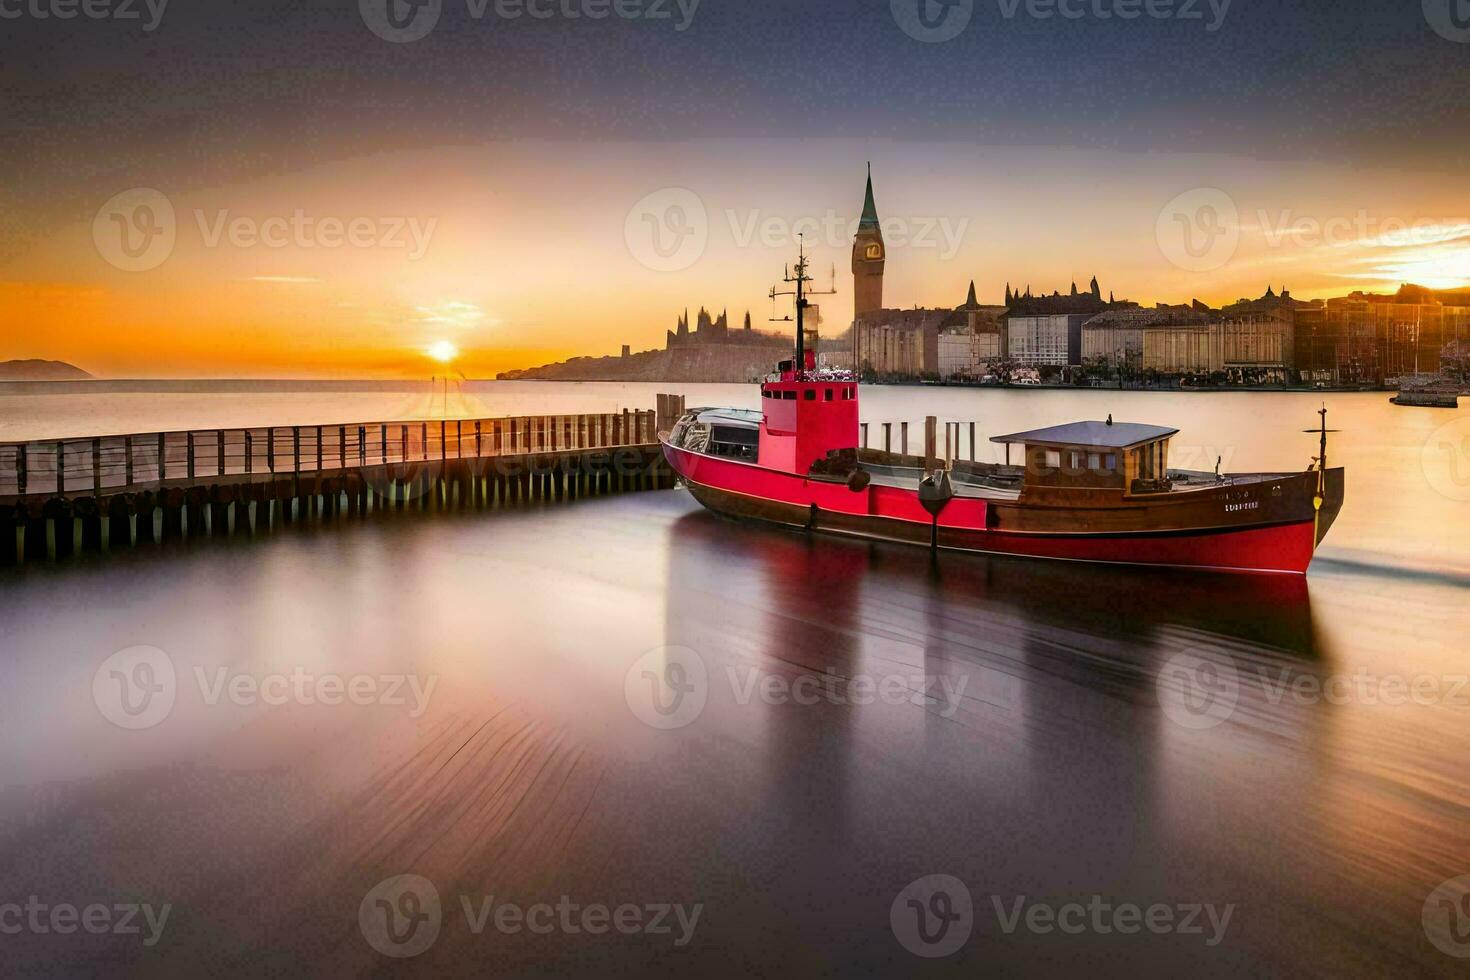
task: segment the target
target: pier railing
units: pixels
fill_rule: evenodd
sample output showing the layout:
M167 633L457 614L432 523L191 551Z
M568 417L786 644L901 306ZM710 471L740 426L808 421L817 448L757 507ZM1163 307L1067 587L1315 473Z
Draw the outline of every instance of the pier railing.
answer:
M426 420L198 430L0 443L0 497L57 496L116 493L230 478L240 482L400 464L489 458L649 445L657 442L655 411L626 411L610 414L555 415L484 419Z

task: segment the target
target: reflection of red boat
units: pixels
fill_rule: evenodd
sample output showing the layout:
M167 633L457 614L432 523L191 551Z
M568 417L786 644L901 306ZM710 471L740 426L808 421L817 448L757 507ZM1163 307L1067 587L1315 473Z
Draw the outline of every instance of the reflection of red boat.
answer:
M817 371L803 331L805 260L797 264L797 356L761 385L763 412L700 409L684 414L662 440L667 461L702 505L727 516L756 519L816 531L968 551L1084 561L1303 574L1343 504L1343 470L1326 468L1325 408L1318 465L1306 472L1221 475L1168 469L1168 448L1177 430L1141 424L1082 422L995 438L996 443L1023 446L1022 465L953 462L907 456L859 448L858 384L850 374Z

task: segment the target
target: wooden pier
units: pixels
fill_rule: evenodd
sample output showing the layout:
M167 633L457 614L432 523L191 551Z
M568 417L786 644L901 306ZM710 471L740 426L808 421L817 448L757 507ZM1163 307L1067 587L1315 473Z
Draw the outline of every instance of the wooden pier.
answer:
M624 411L615 414L557 415L512 418L405 421L147 433L0 444L0 565L205 536L258 535L295 522L366 516L376 511L477 509L532 500L564 500L599 494L673 487L673 475L662 462L657 435L661 418L653 411Z

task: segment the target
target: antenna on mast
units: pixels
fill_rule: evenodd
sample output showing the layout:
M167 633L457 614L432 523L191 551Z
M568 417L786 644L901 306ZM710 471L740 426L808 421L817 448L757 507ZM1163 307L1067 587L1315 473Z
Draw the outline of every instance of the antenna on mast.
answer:
M799 258L793 274L791 267L787 266L784 271L783 283L793 284L793 289L779 290L773 285L770 294L773 300L778 296L791 296L795 297L796 323L795 371L798 379L802 378L806 369L806 347L805 310L810 305L807 296L818 295L835 295L835 263L833 267L833 289L826 291L814 291L807 288L806 284L814 280L808 274L808 262L804 247L804 235L799 235ZM790 317L785 317L778 322L790 322Z

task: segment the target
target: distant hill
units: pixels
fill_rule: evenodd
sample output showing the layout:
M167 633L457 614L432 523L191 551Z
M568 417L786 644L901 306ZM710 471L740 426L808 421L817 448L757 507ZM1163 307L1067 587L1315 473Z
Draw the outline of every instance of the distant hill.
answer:
M93 375L66 362L32 359L26 360L13 360L0 362L0 381L67 381L92 379Z

